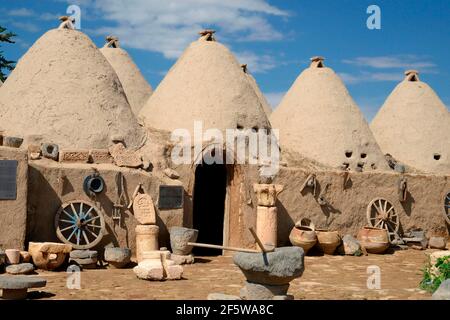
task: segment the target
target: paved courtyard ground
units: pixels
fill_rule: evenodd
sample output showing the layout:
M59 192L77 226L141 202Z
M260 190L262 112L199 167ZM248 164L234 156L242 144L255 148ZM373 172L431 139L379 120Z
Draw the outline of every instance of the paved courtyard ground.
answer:
M305 260L306 269L302 277L292 282L289 291L297 299L430 299L431 295L419 289L418 285L422 277L422 269L427 260L427 256L432 250L421 251L411 250L406 250L384 255L372 255L359 257L343 256L308 256ZM216 292L238 295L244 281L244 277L237 267L233 264L231 256L197 258L198 262L192 265L185 266L184 280L160 282L150 282L137 279L131 269L108 269L86 270L81 273L81 290L70 290L66 288L67 272L37 272L48 281L47 287L42 291L33 290L29 296L33 299L181 299L205 299L209 293ZM366 272L368 266L378 266L381 271L381 288L377 290L367 288L367 280L370 275Z

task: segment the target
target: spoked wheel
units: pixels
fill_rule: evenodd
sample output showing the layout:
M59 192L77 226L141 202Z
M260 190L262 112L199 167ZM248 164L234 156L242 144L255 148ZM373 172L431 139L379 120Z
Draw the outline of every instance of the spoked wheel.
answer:
M57 237L63 242L71 245L76 249L89 249L95 247L102 239L105 228L105 223L103 215L100 209L99 209L92 204L81 200L77 200L62 204L55 217L55 224Z
M446 196L444 200L444 212L445 218L448 224L450 224L450 191Z
M398 231L400 225L398 215L395 210L394 206L387 200L382 198L374 198L369 204L367 208L367 219L368 223L371 227L380 228L386 229L388 231L390 242L393 242L398 236Z

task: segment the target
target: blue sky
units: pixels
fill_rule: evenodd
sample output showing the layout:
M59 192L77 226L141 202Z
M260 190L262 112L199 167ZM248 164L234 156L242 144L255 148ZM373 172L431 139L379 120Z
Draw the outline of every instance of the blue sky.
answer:
M432 86L448 107L450 102L450 0L323 0L319 1L231 0L66 0L0 0L0 24L18 34L17 43L13 45L4 45L2 49L9 59L18 60L45 31L58 26L58 16L65 14L70 3L81 7L81 29L90 36L99 47L103 45L105 35L114 34L120 37L122 45L131 55L151 85L155 88L179 55L190 42L196 39L198 30L208 27L217 30L217 39L227 45L237 56L241 63L246 63L271 103L276 105L302 70L307 67L311 56L320 55L326 58L325 64L342 76L349 90L368 120L372 118L397 83L401 80L406 69L418 69L421 73L421 79ZM381 10L381 30L369 30L365 24L369 16L366 11L369 5L378 5Z

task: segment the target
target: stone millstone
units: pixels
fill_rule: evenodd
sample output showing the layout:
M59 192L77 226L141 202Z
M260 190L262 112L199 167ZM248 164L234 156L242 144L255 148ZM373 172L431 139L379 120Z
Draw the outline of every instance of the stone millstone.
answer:
M131 259L131 250L128 248L105 248L104 256L105 260L106 261L113 266L119 268L126 266L130 261Z
M12 275L22 275L31 273L34 271L34 267L33 264L29 263L24 263L20 264L7 266L5 272Z
M46 280L38 277L34 277L19 275L5 275L0 277L0 288L3 289L17 290L21 289L38 288L46 286Z
M97 258L87 258L83 259L71 258L69 260L69 264L75 264L82 267L84 269L95 269L97 266Z
M276 248L274 252L270 252L265 254L261 253L248 253L240 252L234 255L233 259L235 264L239 267L244 274L248 282L271 285L282 285L287 284L294 279L299 277L303 274L304 268L304 252L302 248L298 247L284 247L280 248Z
M70 258L77 259L90 259L97 258L98 253L96 252L98 251L88 250L74 250L70 252Z

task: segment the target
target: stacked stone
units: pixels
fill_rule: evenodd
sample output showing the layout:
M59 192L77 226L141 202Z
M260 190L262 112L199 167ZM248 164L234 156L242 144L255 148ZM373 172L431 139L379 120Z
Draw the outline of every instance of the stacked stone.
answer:
M133 209L135 217L140 224L136 226L135 230L136 234L136 257L139 264L133 270L136 275L139 279L156 281L167 280L177 280L182 278L183 269L180 265L175 265L174 261L170 260L170 252L165 248L159 249L158 238L159 232L159 228L156 224L156 214L152 199L148 194L143 193L136 194L133 201Z
M277 195L283 190L283 186L271 184L254 184L254 190L257 196L257 206L256 229L257 236L265 246L273 248L277 246L277 206L276 208Z
M304 269L304 252L302 248L298 247L283 247L281 248L276 248L275 251L266 253L248 253L240 252L235 255L233 259L235 264L240 268L246 278L245 286L241 289L240 298L244 300L290 300L294 297L287 294L289 287L291 281L302 276Z
M77 265L84 269L97 269L98 255L97 251L91 250L74 250L70 252L70 256L69 263Z

